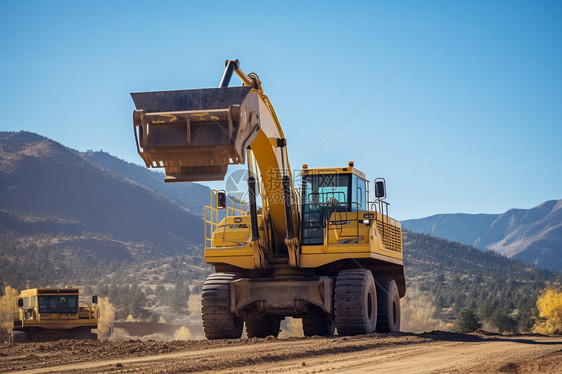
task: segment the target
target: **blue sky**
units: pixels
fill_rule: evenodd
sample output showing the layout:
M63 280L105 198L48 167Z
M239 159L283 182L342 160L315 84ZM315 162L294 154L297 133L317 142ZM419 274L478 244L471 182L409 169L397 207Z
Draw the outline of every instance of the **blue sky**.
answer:
M148 55L152 55L185 88L215 87L220 81L225 59L238 58L245 73L256 71L279 116L288 141L292 167L306 163L313 167L346 165L350 159L371 178L386 176L391 214L400 219L416 218L439 213L500 213L510 208L530 208L546 200L562 198L562 2L556 1L412 1L286 2L275 4L269 2L109 1L3 1L0 5L0 130L26 130L36 132L77 150L103 150L131 162L142 163L134 145L131 115L134 107L128 92L180 88ZM325 145L312 154L408 57L408 63Z

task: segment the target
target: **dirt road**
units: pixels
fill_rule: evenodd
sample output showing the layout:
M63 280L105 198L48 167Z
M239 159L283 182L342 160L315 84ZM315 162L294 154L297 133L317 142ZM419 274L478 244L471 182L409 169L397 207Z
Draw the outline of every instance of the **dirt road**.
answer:
M489 372L512 373L562 373L562 337L546 337L533 335L511 336L433 332L420 334L375 334L367 336L349 337L267 339L246 339L235 341L176 341L172 342L142 341L107 342L83 341L67 341L0 345L0 372L18 371L28 373L66 372L146 372L150 373L215 372L231 373L252 372L283 373L346 372L408 373L476 373Z

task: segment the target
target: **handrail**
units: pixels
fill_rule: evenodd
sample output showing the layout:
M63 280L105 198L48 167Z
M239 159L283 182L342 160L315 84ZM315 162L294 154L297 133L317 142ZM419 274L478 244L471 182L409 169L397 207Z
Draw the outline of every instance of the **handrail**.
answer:
M219 226L218 191L213 189L211 192L211 206L204 206L204 221L205 245L205 249L212 247L214 247L214 234L216 230L222 228L223 230L223 238L224 240L227 225L223 225ZM232 206L226 208L226 218L240 216L244 216L248 215L249 203L243 200L234 197L230 198Z

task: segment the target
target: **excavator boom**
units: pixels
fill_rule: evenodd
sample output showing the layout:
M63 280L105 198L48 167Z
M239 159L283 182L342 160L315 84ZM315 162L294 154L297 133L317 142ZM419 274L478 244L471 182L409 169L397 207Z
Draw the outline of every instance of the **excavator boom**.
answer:
M219 88L131 93L136 109L132 115L138 152L149 168L165 168L165 182L178 182L224 180L229 165L242 164L246 162L248 148L252 150L263 181L263 188L271 218L274 246L281 249L287 246L284 239L288 232L298 232L297 224L299 216L297 198L293 185L283 132L272 107L262 89L260 80L254 72L247 76L240 70L238 60L228 60ZM231 77L235 71L245 85L241 87L227 87ZM254 237L256 251L264 252L258 248L258 238ZM281 182L282 177L286 179L287 189ZM262 267L267 265L262 261Z

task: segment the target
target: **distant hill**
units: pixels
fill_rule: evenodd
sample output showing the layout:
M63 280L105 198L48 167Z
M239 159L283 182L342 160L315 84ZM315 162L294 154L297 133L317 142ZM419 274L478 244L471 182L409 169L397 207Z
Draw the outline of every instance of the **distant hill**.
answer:
M540 269L518 260L511 259L490 251L485 251L466 245L437 238L424 234L405 232L403 238L406 282L408 290L407 296L420 291L426 294L426 298L436 309L440 315L438 317L445 320L453 318L462 307L468 307L479 312L483 318L490 318L496 309L505 309L506 313L515 313L517 322L522 330L527 330L532 324L531 316L539 291L543 289L547 280L559 284L562 279L559 273L551 270Z
M28 132L0 132L0 234L4 233L4 245L0 250L0 270L4 271L14 264L21 267L27 279L38 279L40 273L45 273L45 268L33 273L31 264L42 258L44 268L51 266L51 271L80 272L85 267L90 269L108 265L113 262L141 261L191 253L203 247L203 222L200 216L187 208L188 205L178 192L174 200L150 187L151 175L138 172L141 177L134 176L135 166L116 159L83 155L47 138ZM114 170L121 167L124 176L114 171L99 166L99 158L114 165ZM201 193L194 195L194 200L200 200ZM7 246L6 234L13 246ZM199 202L190 205L196 210ZM191 186L194 191L201 190L196 186ZM9 248L13 249L14 253L8 254ZM160 178L160 174L149 172ZM95 158L98 162L87 160Z
M495 215L483 214L443 214L420 219L402 221L403 226L407 229L414 232L423 233L474 246L484 250L492 250L503 255L545 268L562 271L562 200L551 200L529 210L519 209L512 209L502 214Z
M164 183L164 174L117 158L105 152L97 152L89 151L79 154L82 158L94 164L112 172L119 176L126 178L152 190L156 191L169 199L175 203L189 210L196 215L203 216L203 212L204 206L209 204L210 198L210 188L197 183Z

